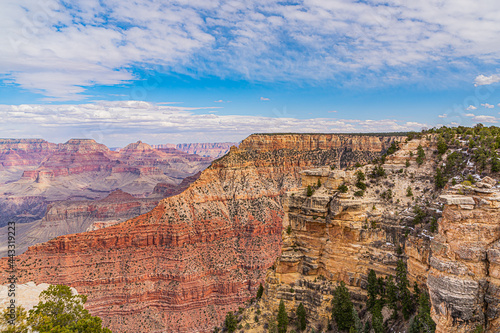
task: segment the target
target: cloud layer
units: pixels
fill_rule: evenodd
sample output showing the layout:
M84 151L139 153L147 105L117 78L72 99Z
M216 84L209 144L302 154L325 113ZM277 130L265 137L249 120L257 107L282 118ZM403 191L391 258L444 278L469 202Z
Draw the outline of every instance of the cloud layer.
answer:
M111 146L122 146L140 139L151 144L189 142L238 141L253 133L260 132L300 132L304 133L315 132L325 133L338 132L378 132L419 130L428 125L416 122L404 122L391 119L379 120L339 119L328 118L298 119L290 117L272 117L210 114L209 108L192 108L133 101L121 101L119 102L103 102L91 104L69 105L0 105L0 131L3 137L19 138L23 137L42 138L54 142L63 142L71 138L91 138Z
M76 100L84 98L81 94L94 85L116 85L136 79L134 69L143 68L161 71L269 81L307 80L311 81L328 80L341 85L413 82L432 77L450 82L475 79L477 86L500 81L498 75L476 75L496 68L500 53L500 43L496 43L500 24L500 1L443 0L413 1L390 0L386 1L312 0L287 1L251 0L246 1L224 0L202 1L175 0L166 2L151 0L132 1L112 0L103 1L95 0L5 0L0 11L0 73L4 80L56 100ZM462 77L455 77L457 70Z

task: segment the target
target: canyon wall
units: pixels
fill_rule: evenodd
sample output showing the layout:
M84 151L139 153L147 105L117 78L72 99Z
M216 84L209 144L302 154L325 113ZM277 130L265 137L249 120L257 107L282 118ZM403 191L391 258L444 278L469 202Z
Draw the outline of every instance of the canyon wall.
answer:
M439 214L440 204L432 202L436 197L433 180L435 163L433 158L428 158L420 167L415 161L416 154L410 155L421 144L427 156L431 157L434 149L434 142L426 140L414 140L400 145L401 149L387 158L383 167L385 176L370 177L375 167L369 164L352 170L332 170L328 167L305 170L301 172L302 187L288 192L284 197L284 215L281 254L266 275L263 300L245 309L240 322L246 332L264 332L271 321L275 321L279 303L283 299L288 313L293 321L299 302L307 309L308 327L320 332L326 331L331 319L333 293L339 281L344 281L349 290L353 302L362 319L366 313L368 274L372 268L380 279L396 275L397 260L407 261L410 281L418 283L425 288L429 266L430 242L433 236L429 234L422 224L410 227L415 216L412 206L427 206L427 214ZM358 171L365 173L367 188L360 197L355 194L359 189L356 185ZM404 331L406 323L402 320L396 321L387 322L387 331ZM306 146L315 147L323 143L311 140ZM390 311L383 308L384 320L389 320ZM348 187L344 194L338 190L340 184ZM407 195L409 186L412 190L412 196ZM406 166L407 159L411 165Z
M432 255L430 261L430 269L428 277L428 283L432 304L432 315L437 325L436 333L452 332L471 332L479 326L485 328L487 332L500 332L500 189L491 187L497 182L487 176L486 180L471 187L459 185L451 188L449 192L441 197L444 204L443 216L439 223L439 233L433 240L431 244Z
M117 332L208 332L224 318L226 311L233 310L254 295L268 268L280 253L283 216L282 196L286 191L300 187L300 170L322 165L342 167L369 161L387 149L395 137L319 135L253 135L243 141L239 148L233 147L227 155L213 162L190 187L180 194L163 200L151 211L138 217L110 227L89 232L58 237L48 242L31 247L17 259L19 282L60 283L75 287L80 293L89 295L88 308L95 315L101 316L108 327ZM0 276L5 280L5 275L0 268ZM0 264L5 267L5 258Z

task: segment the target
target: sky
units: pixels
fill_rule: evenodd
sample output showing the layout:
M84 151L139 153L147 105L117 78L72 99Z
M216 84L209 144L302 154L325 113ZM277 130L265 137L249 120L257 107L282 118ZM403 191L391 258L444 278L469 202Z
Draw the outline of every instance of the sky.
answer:
M152 144L167 143L240 141L251 133L272 132L318 132L325 133L406 131L445 125L449 126L482 124L499 125L500 115L500 2L496 0L387 0L383 1L317 0L288 1L258 0L170 0L1 0L0 5L0 138L41 138L54 142L64 142L71 138L91 138L110 146L121 146L140 140Z

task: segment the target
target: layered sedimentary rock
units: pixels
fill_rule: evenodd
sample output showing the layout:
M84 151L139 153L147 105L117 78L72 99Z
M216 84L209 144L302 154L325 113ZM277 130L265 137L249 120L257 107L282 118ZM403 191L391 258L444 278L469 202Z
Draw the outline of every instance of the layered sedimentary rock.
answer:
M375 166L367 165L354 170L332 170L328 167L302 171L302 188L287 193L284 199L284 229L282 233L282 252L273 266L267 273L263 301L246 309L241 324L244 328L247 322L251 328L243 331L254 332L265 331L265 325L275 319L279 302L284 299L288 314L293 317L299 303L305 306L308 317L308 327L324 332L331 318L331 303L333 292L339 281L345 282L351 293L352 300L362 316L365 312L367 277L372 268L379 277L394 276L398 259L408 262L410 282L417 281L422 287L426 285L431 235L427 235L423 225L410 227L415 216L411 206L428 206L428 214L438 214L438 204L426 204L433 198L433 160L429 159L420 167L414 161L406 168L406 161L419 145L423 146L429 156L432 151L431 143L426 140L415 140L400 144L401 149L394 155L388 157L383 167L386 176L370 178ZM360 189L356 186L358 170L367 175L367 188L361 197L353 194ZM390 326L391 331L402 331L404 323L391 321ZM338 191L339 184L348 187L346 194ZM390 311L383 308L384 320L390 318ZM415 198L406 195L408 187L412 188ZM318 146L318 141L310 140L310 147ZM255 321L256 316L261 320Z
M12 220L21 223L41 220L47 206L51 202L63 200L90 200L101 199L117 188L137 196L144 197L151 193L158 183L168 184L174 189L184 178L194 175L209 165L211 159L173 149L158 150L140 141L129 145L118 152L109 150L106 146L89 139L72 139L62 144L52 144L43 140L13 139L0 140L0 165L2 169L0 173L0 227Z
M101 229L116 224L145 213L154 208L161 199L181 193L199 177L200 173L186 178L178 185L159 183L155 188L152 195L145 198L137 198L128 193L118 190L111 193L105 198L98 200L58 201L54 203L48 204L44 218L38 221L18 225L16 241L16 253L21 255L29 246L47 241L57 236ZM0 243L0 257L7 256L7 243ZM6 239L8 227L2 227L0 231L0 239Z
M436 332L471 332L480 325L488 332L500 332L500 229L499 225L500 217L500 190L490 187L497 182L487 178L490 186L482 187L466 187L459 185L451 189L449 193L440 198L445 205L442 218L439 222L439 234L433 240L431 244L432 254L430 260L431 269L428 276L428 283L432 304L432 315L437 325Z
M119 332L208 332L220 321L228 310L232 310L254 294L266 271L279 253L283 221L282 194L300 185L299 171L318 165L333 165L344 166L370 160L385 150L394 138L382 137L340 136L347 143L343 146L338 144L339 137L334 135L288 135L284 138L276 134L265 139L270 148L264 147L262 134L245 139L239 149L234 148L224 157L212 163L190 187L180 194L163 200L150 212L128 221L96 231L59 237L48 242L34 246L18 258L18 274L21 282L28 281L69 284L81 293L89 295L88 307L92 313L103 317L106 325ZM300 140L325 143L321 147L296 144Z

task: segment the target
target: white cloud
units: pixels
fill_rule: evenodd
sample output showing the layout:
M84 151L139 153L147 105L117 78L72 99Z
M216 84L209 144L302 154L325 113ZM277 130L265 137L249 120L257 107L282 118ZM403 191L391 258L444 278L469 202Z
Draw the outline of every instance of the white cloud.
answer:
M427 74L445 85L456 81L453 69L460 69L460 81L486 69L491 70L500 54L500 43L490 43L497 38L500 22L500 1L486 1L476 7L465 1L441 0L438 5L433 1L409 1L391 0L380 2L345 0L306 0L297 2L253 0L243 1L220 0L206 1L175 0L171 1L140 0L136 1L110 0L105 1L47 0L3 0L0 15L0 75L14 84L56 100L75 100L84 98L88 88L97 85L115 85L137 79L130 67L137 66L158 71L266 81L315 81L344 82L356 85L376 85L425 80ZM476 86L500 81L500 75L478 75L475 80Z
M487 123L495 123L499 122L496 120L498 119L493 116L482 115L478 115L471 119L476 122Z
M485 103L480 105L486 108L491 108L489 109L494 108L494 105L489 104L487 104L489 103Z
M332 110L334 111L328 111L328 113L335 113L339 112L336 110Z
M260 96L260 100L263 101L269 101L270 99L269 98L261 97Z
M447 116L447 114L441 114L443 115L438 115L439 118L446 118Z
M470 111L471 110L475 110L478 108L473 105L469 105L469 106L465 109Z
M225 101L221 100L217 100L213 102L217 103L222 103Z
M482 75L478 75L475 79L475 86L488 85L495 83L500 82L500 75L494 75L488 76Z
M238 141L255 132L378 132L419 130L428 125L416 122L405 122L391 119L375 120L341 119L326 118L298 119L290 116L276 117L272 114L267 116L219 115L212 113L213 107L194 108L135 101L106 102L92 104L42 105L0 105L0 131L3 137L33 137L42 138L54 142L63 142L73 137L91 138L111 146L122 146L139 139L152 144L171 142L191 142L195 136L197 141L215 142L220 141Z
M464 114L464 116L469 117L475 117L475 115L471 113L467 113L469 114Z

